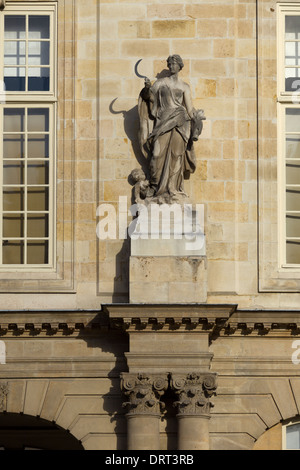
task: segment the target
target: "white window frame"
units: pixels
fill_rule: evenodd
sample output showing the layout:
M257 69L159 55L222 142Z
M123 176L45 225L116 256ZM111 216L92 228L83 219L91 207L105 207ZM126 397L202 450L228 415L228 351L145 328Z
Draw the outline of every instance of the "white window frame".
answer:
M286 180L286 155L285 136L286 132L285 125L286 108L293 108L300 109L300 94L299 89L294 92L290 91L285 91L285 16L300 16L300 2L297 4L281 3L277 4L277 50L278 54L277 67L277 118L278 138L277 143L278 165L277 170L278 192L278 249L279 271L284 272L291 271L300 272L300 264L288 264L286 261L286 250L287 240L293 240L292 238L287 236L287 230L286 215L292 211L286 211L286 191L287 187ZM298 238L294 240L300 242L300 233ZM300 128L299 130L299 138L300 136Z
M299 424L300 426L300 422L299 419L295 418L294 418L282 424L282 450L300 450L300 449L287 449L287 436L286 432L288 427Z
M0 78L3 79L4 67L4 19L5 15L49 15L50 19L50 90L45 92L37 91L32 91L16 92L10 91L5 93L5 102L0 103L0 140L1 184L0 207L1 214L0 221L0 247L1 251L0 256L0 272L54 272L56 269L56 197L56 135L57 93L57 4L53 2L34 2L18 3L12 4L7 4L5 10L0 13L0 48L2 44L2 52L0 59ZM3 117L5 108L49 108L49 205L48 209L49 217L48 226L49 230L48 237L48 264L32 265L27 264L15 265L2 264L2 225L3 221L2 208L2 187L3 149Z
M10 100L19 101L33 99L31 100L56 101L57 80L55 63L57 63L57 50L56 46L57 40L56 10L57 6L56 3L25 3L19 3L7 5L0 16L0 45L4 45L4 17L10 15L35 15L39 16L42 15L49 15L50 21L50 82L50 90L41 92L39 91L27 91L18 93L11 91L6 91L6 100ZM4 77L4 54L2 50L0 61L0 77Z

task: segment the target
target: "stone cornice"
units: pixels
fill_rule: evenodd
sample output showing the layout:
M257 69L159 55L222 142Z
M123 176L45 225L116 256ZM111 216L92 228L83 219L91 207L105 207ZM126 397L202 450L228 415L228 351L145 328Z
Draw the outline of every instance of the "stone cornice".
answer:
M162 329L175 330L179 329L192 330L201 330L208 331L218 327L224 326L236 308L236 305L183 304L108 304L103 306L103 311L107 313L109 317L111 326L131 331L144 329L150 331Z
M22 311L0 312L0 336L9 335L17 335L26 334L33 335L44 334L49 335L60 334L67 335L78 334L83 331L99 330L107 331L109 324L106 315L100 314L99 311L65 311Z
M276 310L237 310L231 317L226 324L224 331L227 334L235 334L239 333L245 335L253 334L268 335L266 334L276 335L288 332L296 335L300 334L300 311L293 310L274 311Z
M208 332L211 336L218 335L266 335L271 336L300 335L300 310L238 310L236 305L229 304L225 305L193 304L104 304L101 310L87 311L82 310L38 311L0 311L0 336L25 334L32 335L77 335L83 332L89 334L94 330L100 333L108 330L133 332L138 331L165 331L174 332L178 331L201 332Z
M107 313L112 328L122 329L131 332L142 330L146 332L155 330L170 331L183 331L208 332L212 337L220 334L231 335L246 335L253 334L274 336L290 334L295 335L300 335L300 310L238 310L237 305L229 304L212 305L208 304L114 304L108 305L103 305L103 311Z

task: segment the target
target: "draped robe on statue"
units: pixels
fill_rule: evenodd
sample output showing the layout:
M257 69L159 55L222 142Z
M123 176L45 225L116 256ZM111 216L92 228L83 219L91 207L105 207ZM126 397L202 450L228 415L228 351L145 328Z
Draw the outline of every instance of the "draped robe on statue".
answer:
M169 78L158 79L150 88L145 87L140 93L139 102L140 130L140 143L142 150L146 142L150 143L149 181L155 196L160 196L184 194L183 180L196 170L196 162L191 135L191 119L185 105L185 90L189 86L180 80L174 81Z

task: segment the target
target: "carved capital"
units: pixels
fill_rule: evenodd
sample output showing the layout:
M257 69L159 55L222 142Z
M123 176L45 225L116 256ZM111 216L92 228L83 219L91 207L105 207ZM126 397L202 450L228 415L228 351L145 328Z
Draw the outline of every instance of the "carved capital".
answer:
M164 409L164 403L161 402L161 398L168 386L168 378L167 374L159 374L161 375L141 373L135 374L125 373L121 375L121 387L123 394L127 397L128 401L123 403L123 407L128 407L128 415L143 414L160 415L162 410Z
M6 411L7 399L8 391L9 391L7 383L2 383L1 381L0 386L0 412L2 412Z
M171 379L171 387L178 396L178 400L173 405L178 407L178 416L204 416L209 417L211 407L214 406L209 399L214 395L216 395L217 381L217 374L207 372L199 373L193 372L195 373L183 374L172 374Z
M0 11L4 10L6 5L6 1L4 0L0 0Z

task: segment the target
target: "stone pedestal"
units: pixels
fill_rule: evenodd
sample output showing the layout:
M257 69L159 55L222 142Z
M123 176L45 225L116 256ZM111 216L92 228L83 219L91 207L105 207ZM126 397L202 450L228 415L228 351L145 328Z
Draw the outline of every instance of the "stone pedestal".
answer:
M144 218L145 222L138 225L131 235L130 269L129 276L129 289L130 303L204 303L207 299L207 275L205 238L203 230L203 222L199 221L199 217L195 211L188 211L180 207L170 215L170 208L161 208L162 213L156 214L153 206L152 212L148 212ZM187 212L190 223L182 223Z
M130 303L147 303L151 302L156 303L204 303L207 298L207 280L206 257L190 257L168 256L160 257L138 256L130 256Z

